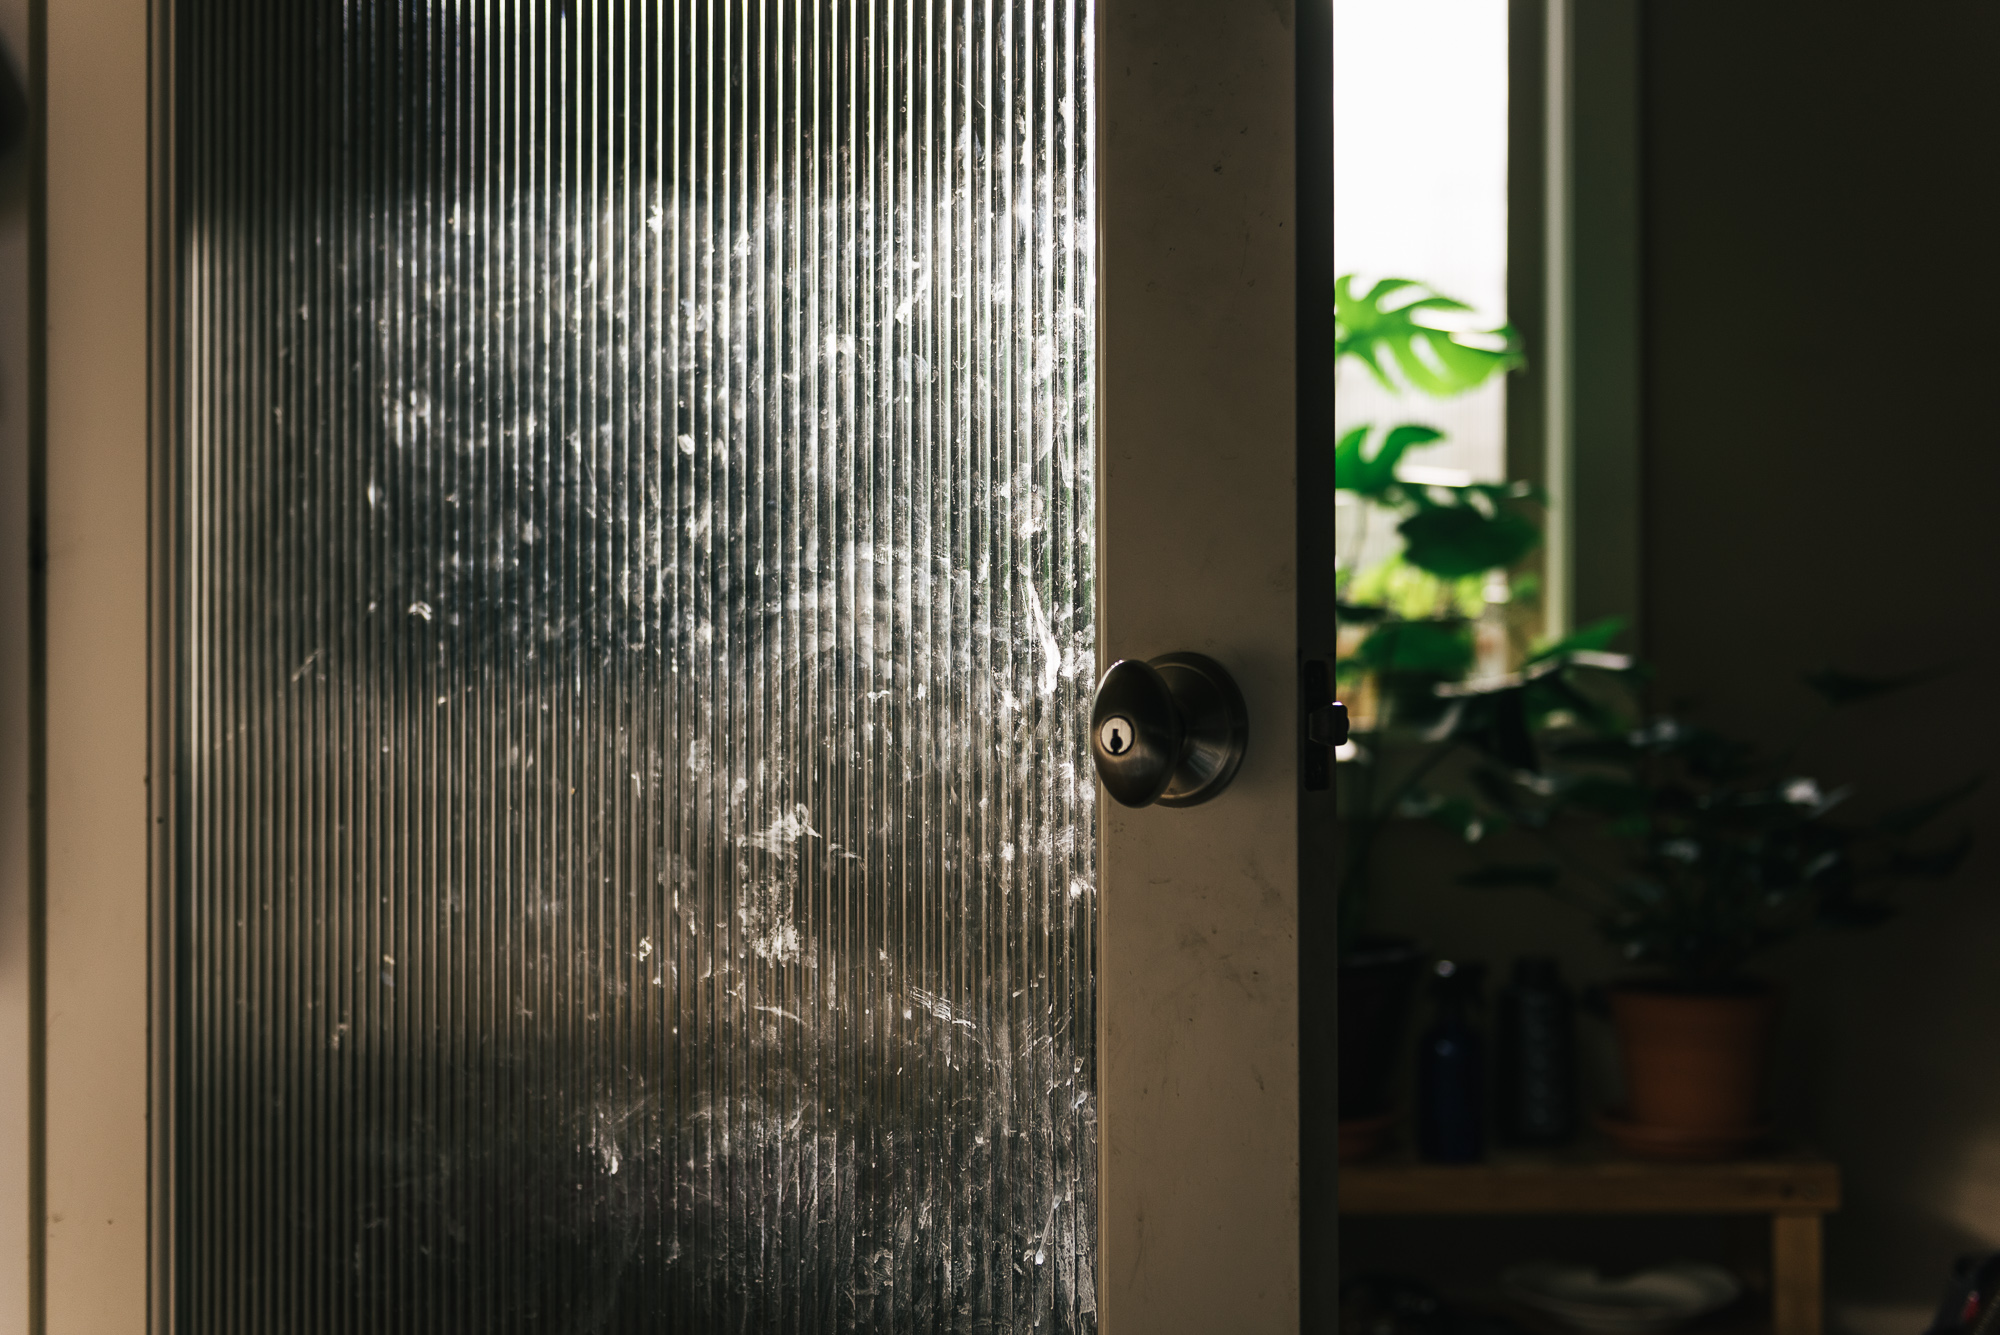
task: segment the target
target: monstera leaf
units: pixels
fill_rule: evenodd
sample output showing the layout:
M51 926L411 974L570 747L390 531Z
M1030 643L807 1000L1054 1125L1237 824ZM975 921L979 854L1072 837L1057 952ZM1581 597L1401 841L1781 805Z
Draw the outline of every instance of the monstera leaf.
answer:
M1472 332L1450 331L1432 322L1437 313L1471 310L1466 304L1439 294L1414 280L1390 277L1377 282L1364 296L1353 293L1354 275L1340 276L1336 284L1336 359L1352 356L1363 363L1386 390L1400 392L1387 367L1392 363L1411 387L1434 397L1448 397L1475 388L1492 376L1522 364L1518 340L1511 326ZM1414 287L1416 298L1388 307L1385 303Z
M1538 529L1530 520L1503 508L1489 513L1467 503L1424 506L1398 526L1405 545L1403 560L1443 579L1455 579L1513 565L1535 548L1541 537Z
M1375 627L1347 662L1366 671L1421 676L1447 681L1461 676L1473 664L1474 652L1470 626L1462 620L1449 618L1389 621Z
M1414 424L1404 424L1390 428L1372 455L1364 453L1367 441L1374 428L1367 425L1357 426L1344 433L1335 444L1336 488L1373 500L1383 498L1397 485L1396 470L1403 456L1409 449L1443 439L1443 433L1431 427Z
M1583 656L1583 666L1609 666L1608 660L1615 656L1605 653L1626 627L1626 618L1611 616L1579 628L1530 654L1524 661L1523 668L1546 661Z

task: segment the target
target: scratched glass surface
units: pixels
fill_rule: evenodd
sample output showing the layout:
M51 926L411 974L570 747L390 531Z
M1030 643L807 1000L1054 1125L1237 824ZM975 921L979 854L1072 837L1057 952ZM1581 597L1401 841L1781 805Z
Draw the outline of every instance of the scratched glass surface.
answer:
M691 4L571 0L186 0L178 7L181 503L174 1297L187 1331L1094 1331L1094 789L1084 738L1093 665L1091 114L1088 0Z

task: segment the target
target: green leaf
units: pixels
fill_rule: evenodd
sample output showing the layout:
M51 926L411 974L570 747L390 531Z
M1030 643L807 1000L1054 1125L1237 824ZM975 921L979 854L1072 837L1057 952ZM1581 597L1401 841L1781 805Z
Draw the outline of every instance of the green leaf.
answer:
M1373 624L1384 620L1389 614L1389 609L1381 606L1340 601L1336 603L1336 616L1340 621L1351 624Z
M1470 506L1451 505L1424 509L1404 520L1397 529L1405 542L1404 561L1442 578L1458 578L1512 565L1532 551L1541 538L1533 522L1505 510L1489 516Z
M1626 619L1619 616L1611 616L1588 625L1534 652L1524 662L1523 667L1580 652L1603 652L1626 628Z
M1897 836L1907 836L1915 833L1931 820L1968 796L1982 785L1984 775L1972 777L1936 795L1891 811L1878 818L1875 826L1884 833Z
M1445 311L1467 311L1472 308L1410 279L1388 278L1377 282L1364 296L1353 293L1354 275L1341 276L1336 283L1336 358L1351 357L1362 362L1385 389L1401 392L1388 370L1392 364L1409 385L1430 396L1447 397L1475 388L1494 375L1523 364L1518 339L1510 325L1465 334L1444 329L1423 317ZM1392 307L1385 304L1409 290L1416 289L1417 296ZM1482 345L1498 341L1498 348Z
M1956 664L1928 668L1908 673L1889 676L1873 676L1851 673L1829 667L1803 674L1803 682L1836 706L1891 693L1936 679L1956 670Z
M1366 670L1396 674L1416 674L1451 679L1461 675L1471 666L1474 656L1471 628L1459 620L1409 620L1383 623L1370 632L1352 657Z
M1366 568L1353 572L1338 596L1347 602L1383 607L1392 615L1408 619L1429 619L1453 615L1474 620L1487 609L1479 577L1447 581L1406 562L1399 550Z
M1335 444L1336 489L1372 499L1381 499L1397 487L1396 467L1409 449L1443 440L1445 434L1428 426L1406 423L1390 428L1372 455L1365 453L1366 441L1375 428L1370 425L1356 426L1342 435Z
M1491 864L1461 875L1458 880L1461 885L1485 888L1512 888L1517 887L1552 888L1560 880L1560 869L1554 864Z

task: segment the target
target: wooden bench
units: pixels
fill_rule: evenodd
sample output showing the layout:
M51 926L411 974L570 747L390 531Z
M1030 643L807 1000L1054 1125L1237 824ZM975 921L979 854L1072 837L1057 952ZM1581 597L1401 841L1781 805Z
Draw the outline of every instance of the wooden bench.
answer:
M1711 1164L1684 1164L1638 1161L1591 1150L1551 1154L1504 1154L1477 1165L1439 1165L1389 1161L1342 1166L1340 1178L1340 1213L1353 1216L1590 1215L1630 1214L1765 1215L1770 1216L1772 1335L1822 1335L1822 1220L1841 1203L1838 1165L1806 1154Z

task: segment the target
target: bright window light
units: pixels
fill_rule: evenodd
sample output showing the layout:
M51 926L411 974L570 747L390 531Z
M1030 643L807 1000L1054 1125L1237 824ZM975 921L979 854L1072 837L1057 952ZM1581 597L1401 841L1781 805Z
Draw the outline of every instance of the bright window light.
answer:
M1363 286L1383 277L1415 278L1476 308L1467 326L1493 327L1506 321L1508 118L1508 6L1505 0L1334 0L1335 256L1338 273L1359 275ZM1364 367L1342 366L1335 396L1338 427L1418 421L1446 432L1446 441L1414 452L1406 469L1444 470L1479 481L1504 477L1504 385L1499 377L1454 400L1388 394L1375 384ZM1365 544L1353 548L1343 536L1341 559L1366 568L1396 549L1393 526L1380 521L1366 526ZM1344 532L1363 533L1359 518L1343 498L1338 520Z

